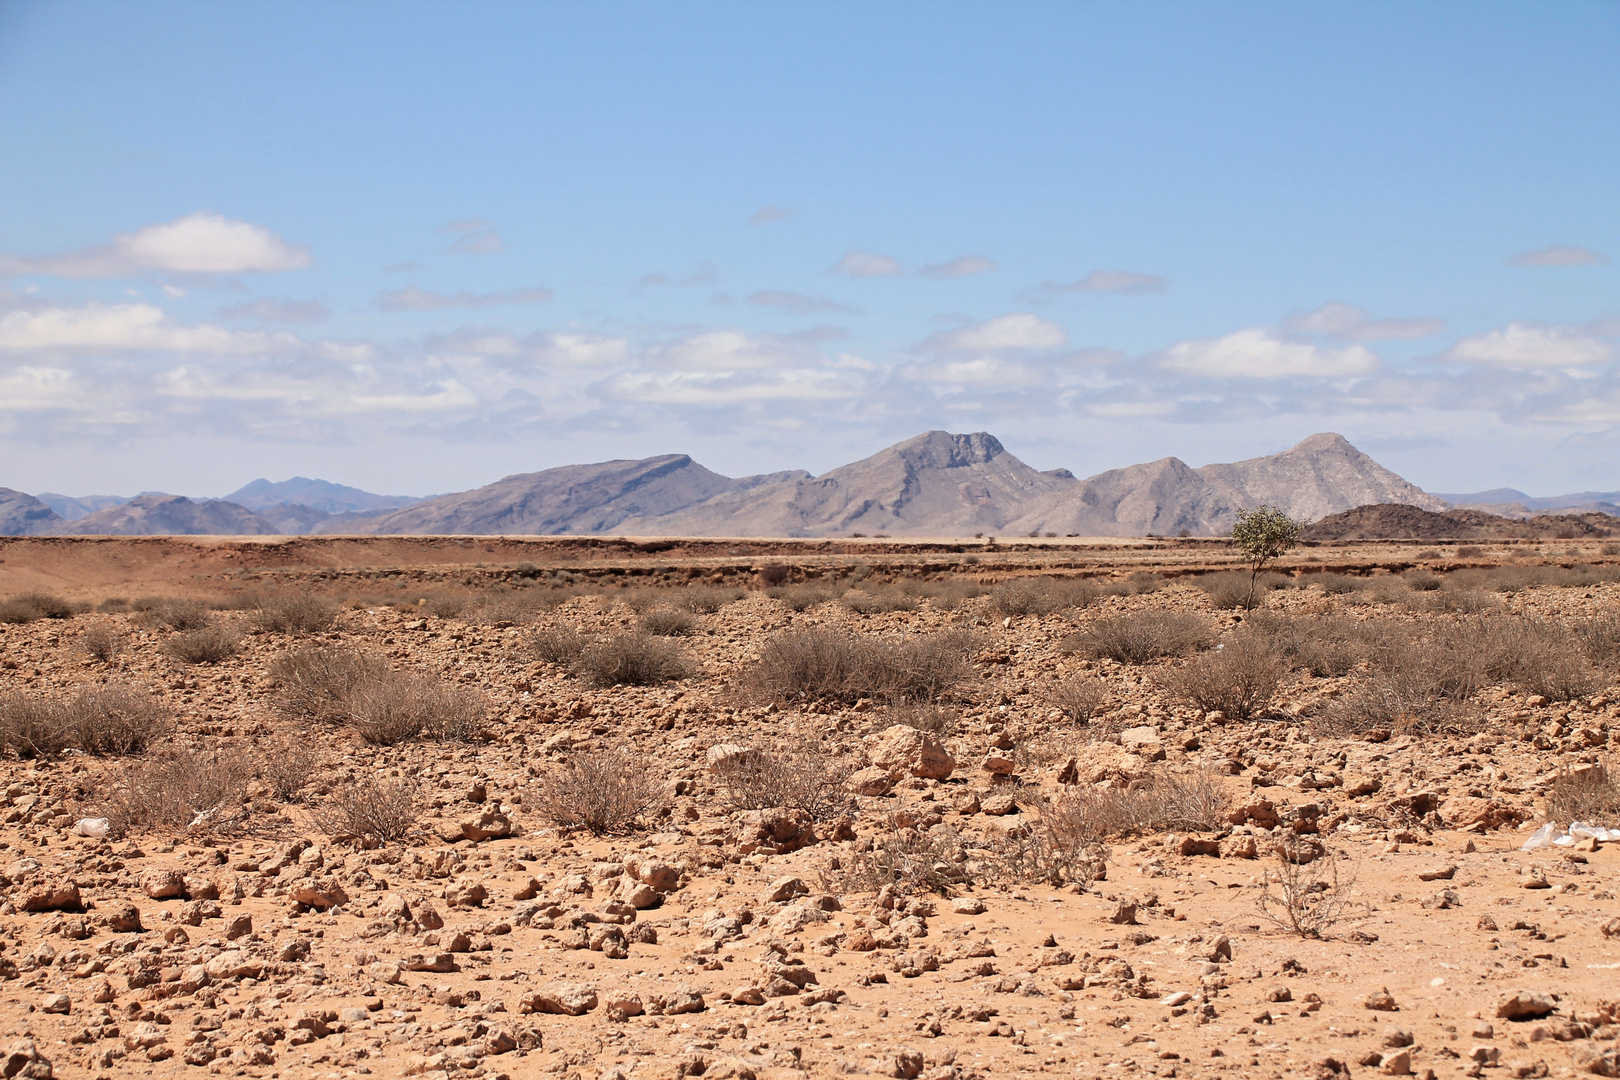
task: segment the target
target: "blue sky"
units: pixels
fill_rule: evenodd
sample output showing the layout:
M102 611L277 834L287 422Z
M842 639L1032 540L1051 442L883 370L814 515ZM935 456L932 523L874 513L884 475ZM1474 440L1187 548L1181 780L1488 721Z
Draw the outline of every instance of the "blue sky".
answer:
M680 451L731 475L793 467L821 471L931 427L992 431L1030 464L1087 473L1173 454L1196 464L1271 452L1332 429L1431 491L1514 485L1536 494L1620 487L1620 5L1612 3L324 4L0 3L0 485L31 491L223 493L254 477L308 474L398 494L454 490L557 464Z

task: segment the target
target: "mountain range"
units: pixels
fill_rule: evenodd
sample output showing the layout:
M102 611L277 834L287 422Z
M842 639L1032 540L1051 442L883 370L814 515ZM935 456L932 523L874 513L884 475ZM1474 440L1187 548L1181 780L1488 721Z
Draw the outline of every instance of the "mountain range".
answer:
M429 534L755 536L817 537L856 533L917 536L1022 535L1223 535L1242 508L1267 502L1307 522L1366 504L1404 504L1439 512L1450 505L1386 469L1336 434L1318 434L1279 454L1194 468L1173 456L1080 479L1066 469L1036 470L1008 452L994 435L930 431L816 477L801 469L733 479L711 471L684 454L576 465L509 476L482 488L424 499L378 495L320 480L255 481L219 501L148 492L132 499L32 496L0 488L0 535L309 534L414 535Z

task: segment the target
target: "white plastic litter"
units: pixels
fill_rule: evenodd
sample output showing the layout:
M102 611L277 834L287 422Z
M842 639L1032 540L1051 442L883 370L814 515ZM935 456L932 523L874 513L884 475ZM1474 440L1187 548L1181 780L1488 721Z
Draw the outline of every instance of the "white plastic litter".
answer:
M1590 838L1603 842L1620 842L1620 829L1610 829L1583 822L1572 822L1567 830L1560 830L1552 823L1545 824L1535 831L1524 843L1519 850L1528 851L1547 848L1552 846L1569 847L1583 839Z
M1553 824L1547 823L1537 830L1526 840L1519 850L1524 851L1536 850L1552 846L1554 838L1558 834L1556 828Z
M95 838L105 838L110 832L110 819L103 817L99 818L81 818L75 823L74 830L78 835Z

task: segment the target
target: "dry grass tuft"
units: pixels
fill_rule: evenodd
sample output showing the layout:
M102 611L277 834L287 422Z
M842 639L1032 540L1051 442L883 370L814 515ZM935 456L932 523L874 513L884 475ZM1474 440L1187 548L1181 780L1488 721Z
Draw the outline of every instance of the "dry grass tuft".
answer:
M70 748L93 754L131 754L145 749L168 731L172 720L168 709L161 702L138 689L119 683L81 687L70 699L54 700L14 692L0 698L0 747L21 757L52 756Z
M643 756L625 748L615 747L575 755L562 765L547 772L537 782L533 806L542 817L563 828L583 828L598 836L631 831L661 800L661 787Z
M425 676L396 673L386 680L365 683L348 697L346 722L370 744L388 746L417 738L441 741L471 742L483 736L489 703L483 694Z
M788 746L754 747L726 759L714 768L713 772L731 806L738 810L793 809L804 811L817 821L830 820L848 811L852 803L843 785L854 770L848 762L804 742Z
M697 621L691 613L674 607L656 607L643 614L638 621L638 628L642 633L663 637L686 636L695 632L697 628Z
M23 624L42 619L67 619L73 616L75 608L66 601L48 593L30 592L0 600L0 624Z
M926 832L902 825L891 817L887 825L879 828L874 838L861 841L847 863L834 869L833 882L836 891L848 893L879 893L888 888L892 894L908 895L925 891L948 896L953 888L970 880L968 854L957 834L946 826L938 826Z
M196 629L175 633L164 642L163 649L169 656L188 664L216 664L235 655L241 648L241 637L233 627L212 622Z
M253 626L268 632L294 634L315 633L331 629L336 622L338 611L337 605L328 600L306 593L297 593L272 597L261 602L249 618Z
M280 686L274 705L284 716L302 722L340 722L347 717L351 698L360 688L388 680L391 673L387 662L381 658L349 648L326 645L307 645L281 653L270 662L268 673Z
M970 655L978 639L966 631L945 631L892 641L820 628L790 631L773 639L761 650L761 660L742 675L741 692L756 700L824 700L853 702L865 697L892 702L933 702L971 675Z
M196 601L153 598L145 598L134 601L133 608L140 613L139 622L144 626L163 627L181 632L198 630L207 627L213 620L212 612L204 605Z
M890 704L884 709L879 722L880 727L900 724L944 738L952 734L960 717L960 710L937 702L919 701L898 701Z
M251 762L233 747L207 751L173 747L128 765L113 777L103 812L110 819L112 836L121 836L140 829L167 832L224 832L242 825L248 816L247 790L253 771Z
M296 803L302 801L304 793L326 762L316 742L306 737L282 735L272 740L260 749L257 759L257 775L270 787L280 801L287 803Z
M1112 659L1120 663L1139 664L1167 657L1185 656L1207 646L1214 635L1206 619L1190 613L1161 610L1148 610L1132 614L1095 620L1088 624L1079 632L1060 642L1060 649L1089 656Z
M1004 616L1013 617L1050 614L1061 610L1086 607L1099 595L1100 591L1095 584L1083 579L1039 577L1035 578L1018 578L991 589L990 602L992 610Z
M315 822L324 833L335 838L352 837L371 845L380 845L404 839L417 829L420 813L420 798L417 786L409 780L363 778L339 785L313 814Z
M1620 665L1620 609L1610 608L1598 614L1576 622L1573 628L1574 634L1592 663L1608 669Z
M621 633L594 640L587 644L573 664L574 673L591 685L604 688L619 685L651 685L687 677L693 669L686 653L676 642L644 633Z
M103 624L91 627L82 633L78 640L80 649L88 656L103 663L111 663L122 651L126 642L125 636L115 627Z
M812 584L801 584L768 588L765 591L767 596L782 601L793 611L800 612L835 599L837 594L829 588Z
M1050 686L1044 693L1045 700L1049 705L1062 711L1066 717L1080 724L1087 724L1095 715L1104 710L1109 700L1107 685L1097 677L1082 675L1071 675Z
M564 626L538 629L527 640L528 651L536 658L546 663L569 665L577 661L590 641L591 637Z
M1335 849L1328 849L1314 859L1306 859L1304 852L1314 841L1287 834L1277 844L1275 865L1265 870L1258 902L1259 914L1278 928L1308 939L1317 939L1360 905L1351 899L1355 876L1354 869L1341 874L1341 857Z

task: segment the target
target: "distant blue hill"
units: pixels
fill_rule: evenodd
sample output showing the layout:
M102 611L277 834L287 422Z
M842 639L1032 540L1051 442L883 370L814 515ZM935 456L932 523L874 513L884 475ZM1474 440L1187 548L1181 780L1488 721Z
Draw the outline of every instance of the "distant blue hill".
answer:
M375 511L405 507L423 501L415 496L381 495L318 479L294 477L284 481L274 482L260 478L223 497L224 501L235 503L256 511L282 504L303 505L331 514Z

